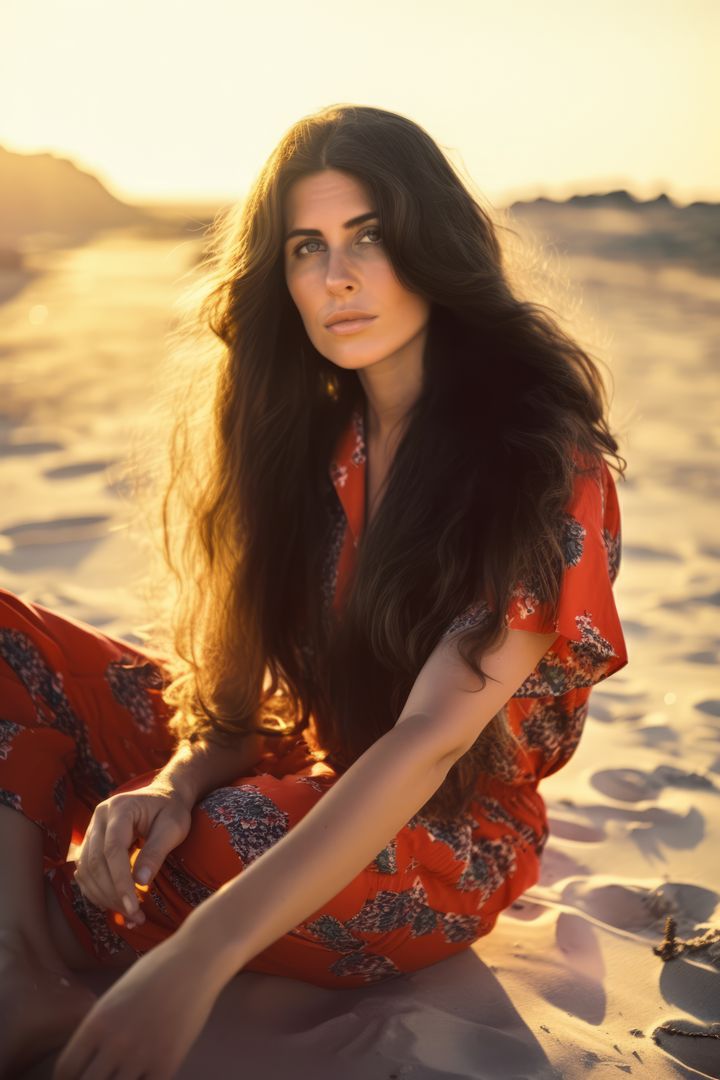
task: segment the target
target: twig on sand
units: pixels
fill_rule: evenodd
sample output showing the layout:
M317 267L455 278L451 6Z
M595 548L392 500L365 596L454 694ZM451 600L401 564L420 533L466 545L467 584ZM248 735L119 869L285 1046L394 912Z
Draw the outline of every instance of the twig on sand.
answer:
M673 959L687 952L695 952L705 949L709 949L708 957L715 965L720 965L720 937L720 929L709 929L702 935L684 940L676 936L676 920L670 915L666 917L663 942L658 946L653 946L653 952L665 961Z
M657 1043L657 1036L659 1032L668 1033L674 1035L680 1035L694 1037L720 1039L720 1032L713 1032L697 1030L686 1030L675 1027L669 1024L660 1024L654 1031L652 1035L653 1040Z
M653 946L653 952L665 961L671 959L680 954L681 951L675 935L676 929L676 922L674 918L668 915L665 921L664 933L664 937L660 946Z

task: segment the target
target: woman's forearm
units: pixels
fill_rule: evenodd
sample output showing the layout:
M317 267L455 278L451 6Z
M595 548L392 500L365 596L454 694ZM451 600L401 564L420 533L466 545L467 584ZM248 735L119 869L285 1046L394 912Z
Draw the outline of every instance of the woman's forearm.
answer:
M209 742L183 743L155 778L154 783L169 783L190 808L211 791L249 772L262 756L265 750L265 737L258 735L246 735L237 746L230 748Z
M438 789L458 755L440 757L430 737L427 717L412 717L377 740L288 834L200 905L177 931L178 944L201 956L205 975L216 983L218 991L254 957L294 927L308 919L361 872Z

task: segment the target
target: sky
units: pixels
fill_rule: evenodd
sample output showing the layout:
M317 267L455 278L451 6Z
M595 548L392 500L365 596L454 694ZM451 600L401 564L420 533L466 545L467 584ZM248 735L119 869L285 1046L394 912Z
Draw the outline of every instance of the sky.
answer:
M421 124L483 195L497 205L540 195L554 198L625 187L644 200L665 192L682 204L701 198L720 202L720 142L716 123L720 100L720 0L602 0L594 5L571 0L439 0L366 0L357 6L322 0L270 0L252 5L228 0L3 0L0 13L4 60L0 69L0 145L15 152L52 152L97 175L115 196L132 203L175 201L221 202L241 197L282 135L296 120L332 103L375 105L404 115Z

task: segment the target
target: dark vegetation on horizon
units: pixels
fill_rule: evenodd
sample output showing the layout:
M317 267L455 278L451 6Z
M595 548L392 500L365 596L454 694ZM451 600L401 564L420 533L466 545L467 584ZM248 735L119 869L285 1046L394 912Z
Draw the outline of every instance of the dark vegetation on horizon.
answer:
M67 159L50 153L17 154L0 146L0 275L23 275L25 254L31 250L79 245L108 229L132 229L137 237L202 236L224 204L205 203L133 205L116 198L97 177ZM519 224L524 222L561 253L593 255L610 259L638 261L658 266L681 265L712 275L720 273L720 203L697 201L681 207L665 193L644 202L622 188L611 192L572 196L562 201L545 197L515 201L505 209Z

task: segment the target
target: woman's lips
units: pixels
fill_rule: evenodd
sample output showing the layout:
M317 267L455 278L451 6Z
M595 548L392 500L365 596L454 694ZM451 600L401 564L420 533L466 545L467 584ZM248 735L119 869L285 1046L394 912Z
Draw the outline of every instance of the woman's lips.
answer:
M341 335L349 334L357 332L367 327L377 317L368 317L341 321L326 327L329 332Z

